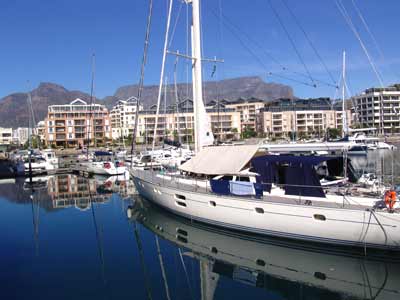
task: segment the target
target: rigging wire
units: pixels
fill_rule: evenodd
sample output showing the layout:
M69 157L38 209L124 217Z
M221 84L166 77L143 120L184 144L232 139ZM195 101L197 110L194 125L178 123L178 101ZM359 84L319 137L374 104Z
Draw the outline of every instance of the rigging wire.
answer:
M373 61L371 56L368 51L362 39L351 18L341 0L335 0L336 5L349 27L359 42L373 70L378 79L381 86L382 87L384 86L382 78L378 70Z
M235 24L225 15L222 12L220 15L223 22L225 26L232 35L238 40L245 50L247 50L259 63L260 59L253 56L257 56L253 51L249 49L245 40L239 35L241 35L249 42L259 49L272 61L279 66L279 68L283 71L289 72L296 75L306 78L309 80L309 76L300 72L294 71L284 65L269 52L259 43L253 39ZM296 79L270 71L267 71L268 75L281 78L287 80L304 85L312 87L316 87L315 83L309 83L302 80ZM318 82L324 85L329 86L334 88L338 88L337 85L333 85L327 82L313 78L315 82ZM219 15L215 11L211 10L209 11L215 16L213 17L219 18ZM267 70L268 70L264 63L260 64Z
M135 119L134 128L131 146L131 155L132 157L135 149L137 132L138 124L139 111L142 94L144 82L145 66L146 66L148 49L149 45L150 33L152 18L153 4L153 0L149 0L149 6L147 22L146 28L144 48L143 53L142 60L140 77L137 96L136 105ZM147 144L147 134L145 129L146 139ZM133 161L132 158L131 156L131 161ZM133 167L133 162L132 165Z
M303 26L301 24L299 20L296 16L293 11L289 6L286 0L281 0L284 5L287 9L292 17L294 21L303 33L310 46L321 63L325 69L327 73L332 81L333 84L337 85L337 84L332 74L329 70L327 66L319 53L316 48L314 44L309 37Z
M237 39L244 49L246 49L249 54L266 70L267 74L273 76L288 80L308 86L313 87L315 87L315 85L299 80L287 77L287 76L277 74L267 70L269 69L261 59L247 44L240 36L236 34L234 30L236 26L230 23L225 23L226 27L232 34ZM279 62L274 59L274 61L281 65ZM250 38L246 36L248 40L252 41L251 40ZM211 11L214 15L215 17L215 12ZM286 70L285 66L283 69Z
M314 84L316 86L310 72L297 47L294 41L283 22L280 16L277 11L272 4L271 0L268 0L269 5L273 13L276 17L278 21L283 29L293 48L295 52L303 66L309 78Z
M180 16L184 1L181 1L178 11L172 31L170 41L168 47L169 48L170 48L174 38L175 34L175 33Z
M375 37L367 23L361 11L357 5L356 4L354 0L351 0L354 8L358 15L361 21L364 26L365 30L366 30L375 46L375 47L380 55L382 60L385 61L386 61L385 55L384 54ZM397 76L395 77L400 77L398 73L396 72L392 72Z

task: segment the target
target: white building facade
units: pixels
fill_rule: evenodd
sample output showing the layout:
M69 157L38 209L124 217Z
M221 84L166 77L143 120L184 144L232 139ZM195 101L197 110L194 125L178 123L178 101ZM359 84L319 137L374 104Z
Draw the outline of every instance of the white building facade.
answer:
M4 128L0 127L0 145L8 145L12 144L13 140L13 129L11 128Z
M117 139L123 137L127 138L128 136L133 134L135 123L136 112L137 106L137 100L134 96L125 100L119 100L115 106L114 106L110 112L110 116L112 129L112 138ZM142 105L139 106L139 112L143 109Z
M355 121L363 127L370 127L377 128L380 133L400 133L400 84L396 84L385 88L371 88L366 90L362 93L351 98L354 108Z

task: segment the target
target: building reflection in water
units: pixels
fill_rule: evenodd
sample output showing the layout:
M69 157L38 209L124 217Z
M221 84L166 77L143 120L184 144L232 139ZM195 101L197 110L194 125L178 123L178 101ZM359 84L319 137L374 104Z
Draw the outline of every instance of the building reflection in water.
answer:
M355 250L346 250L312 244L242 234L194 222L171 214L159 209L140 197L136 197L134 205L127 208L128 218L134 223L138 222L161 238L173 243L179 252L198 261L200 274L200 285L201 299L213 299L217 288L222 277L276 293L287 299L297 299L301 290L301 299L399 299L400 289L400 265L398 257L384 256L380 253L370 253L365 257ZM165 294L169 295L168 278L164 277ZM161 270L165 270L164 261L160 259ZM158 256L162 255L163 250L158 249Z

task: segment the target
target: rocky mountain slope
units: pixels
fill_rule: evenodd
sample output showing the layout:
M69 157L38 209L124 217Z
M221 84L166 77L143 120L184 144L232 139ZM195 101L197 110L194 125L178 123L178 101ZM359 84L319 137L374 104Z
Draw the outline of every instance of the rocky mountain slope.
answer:
M204 94L205 102L219 98L220 99L235 100L239 98L248 98L255 97L266 101L279 98L289 98L293 97L293 92L291 87L285 85L273 83L267 83L258 77L243 77L239 78L229 79L216 82L204 82ZM89 94L78 91L69 91L60 85L52 83L41 83L37 88L31 91L32 100L36 121L43 120L47 114L47 106L54 104L66 104L79 97L87 102L90 98ZM0 99L0 127L24 127L28 126L28 118L27 93L15 93ZM118 88L114 95L106 97L101 100L97 100L98 103L104 103L109 109L120 99L126 99L132 96L137 96L138 85L129 85ZM144 87L142 98L142 102L146 108L157 102L158 86L153 85ZM192 95L191 85L183 84L178 84L178 92L180 100ZM169 103L175 99L173 85L167 86L167 101Z

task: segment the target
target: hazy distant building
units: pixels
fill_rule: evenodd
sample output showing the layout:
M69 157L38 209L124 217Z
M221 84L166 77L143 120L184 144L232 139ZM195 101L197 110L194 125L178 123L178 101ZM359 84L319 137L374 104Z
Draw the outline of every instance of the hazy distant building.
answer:
M121 137L127 137L133 134L135 124L135 120L137 104L137 100L134 96L126 100L119 100L115 106L114 106L110 112L111 123L112 129L112 138L117 139ZM143 109L142 105L139 106L139 112Z
M4 128L0 127L0 145L8 145L12 144L13 140L13 132L12 128Z
M47 145L52 145L66 147L71 147L82 146L88 144L102 144L111 139L111 124L108 110L104 105L96 104L90 104L80 99L76 99L69 104L61 105L52 105L48 107L48 114L45 120L45 140Z
M351 98L354 109L354 113L357 124L358 123L363 127L372 127L377 128L380 132L389 133L400 132L400 84L393 85L383 88L369 88L362 93Z
M29 137L29 136L32 132L32 129L30 129L26 127L18 127L17 129L13 130L13 143L19 145L23 145L28 141Z
M159 114L156 135L157 142L165 138L178 140L179 139L183 142L193 141L194 133L194 124L193 101L187 98L179 104L178 107L170 106L165 109L161 109ZM222 108L218 109L214 106L207 106L206 111L210 119L213 134L215 138L220 140L235 139L240 138L241 128L241 118L240 113L231 108ZM154 105L147 110L140 111L138 122L138 141L143 142L148 142L152 141L155 129L156 115L156 105Z
M299 136L303 135L312 136L324 136L328 128L337 128L341 129L343 120L342 115L342 109L339 103L335 104L328 98L318 98L314 99L280 99L269 102L260 112L258 122L259 126L258 131L261 131L268 136L283 137L288 137L290 133L295 133ZM348 127L351 125L351 110L345 110L345 118Z

